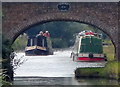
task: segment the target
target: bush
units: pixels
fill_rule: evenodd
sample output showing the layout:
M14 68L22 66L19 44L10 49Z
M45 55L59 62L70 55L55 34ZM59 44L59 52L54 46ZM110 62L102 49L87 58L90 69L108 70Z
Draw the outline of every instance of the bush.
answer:
M11 46L11 42L8 40L3 36L2 41L2 60L3 58L2 63L2 68L4 71L3 72L5 73L1 73L5 76L7 77L3 78L3 80L8 81L12 81L13 79L13 72L12 68L13 70L11 63L10 55L13 50Z
M58 38L54 38L53 40L52 38L52 44L53 48L64 48L68 47L68 43L64 40Z
M13 49L19 51L17 50L21 51L19 50L24 50L27 44L27 35L23 34L25 35L20 35L15 41L12 46Z

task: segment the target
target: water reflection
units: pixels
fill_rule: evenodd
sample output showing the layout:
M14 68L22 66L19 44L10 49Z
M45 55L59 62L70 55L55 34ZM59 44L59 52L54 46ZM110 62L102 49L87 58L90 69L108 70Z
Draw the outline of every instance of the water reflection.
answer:
M118 85L118 81L116 80L103 79L97 78L83 78L77 79L73 77L15 77L17 78L13 78L15 79L14 84L15 85Z
M116 80L110 79L96 78L80 78L82 79L77 79L78 82L83 83L87 83L87 85L118 85L118 81Z

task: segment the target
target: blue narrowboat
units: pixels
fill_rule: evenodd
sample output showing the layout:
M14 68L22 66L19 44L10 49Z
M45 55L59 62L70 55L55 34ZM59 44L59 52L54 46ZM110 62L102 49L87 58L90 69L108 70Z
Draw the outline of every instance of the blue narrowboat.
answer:
M50 37L40 36L36 36L38 37L29 37L28 40L27 47L25 49L25 53L27 56L40 55L52 55L53 53L52 46L51 42Z

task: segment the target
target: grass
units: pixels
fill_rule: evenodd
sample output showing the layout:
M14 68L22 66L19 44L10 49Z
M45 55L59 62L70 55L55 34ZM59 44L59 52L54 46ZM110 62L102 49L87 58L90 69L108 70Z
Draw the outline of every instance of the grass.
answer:
M0 87L4 86L8 86L12 85L12 83L2 80L2 77L0 77Z
M111 40L104 40L105 43L110 44L106 46L103 46L103 52L106 54L108 61L114 61L115 59L115 49L113 44L112 44Z
M115 60L115 49L113 45L107 45L109 46L104 46L103 49L103 51L107 56L108 61L112 61Z
M12 83L2 80L3 76L1 74L0 76L0 87L4 86L2 85L8 85L6 86L11 85L12 85ZM1 71L2 71L2 70L1 69Z
M105 66L107 67L97 68L80 68L76 69L75 73L76 77L84 77L82 76L87 77L101 77L108 78L117 79L118 80L119 79L120 81L120 69L118 69L118 65L120 65L120 62L113 61L115 62L111 61L113 62L107 62L109 63Z
M2 69L0 69L0 87L4 86L2 85L8 85L6 86L11 85L13 84L11 83L3 80L1 79L5 77L2 75ZM0 59L0 64L3 60ZM6 61L5 59L4 61Z

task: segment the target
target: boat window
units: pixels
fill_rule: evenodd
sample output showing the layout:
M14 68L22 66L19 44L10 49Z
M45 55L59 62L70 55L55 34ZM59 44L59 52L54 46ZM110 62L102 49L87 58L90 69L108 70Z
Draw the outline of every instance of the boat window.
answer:
M101 39L94 37L86 37L88 38L83 38L81 42L80 52L83 53L98 53L98 54L103 52L102 41Z

